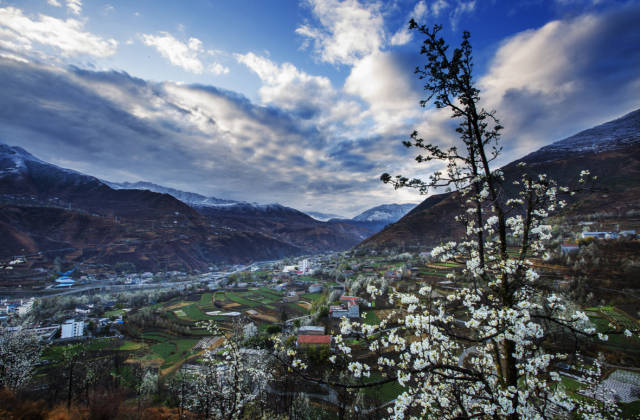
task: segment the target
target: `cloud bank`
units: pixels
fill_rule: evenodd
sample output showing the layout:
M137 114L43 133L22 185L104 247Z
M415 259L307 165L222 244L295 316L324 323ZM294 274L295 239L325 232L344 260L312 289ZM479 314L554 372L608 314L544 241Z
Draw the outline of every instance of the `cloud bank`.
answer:
M256 100L214 86L165 82L152 82L117 71L92 71L80 68L40 64L36 58L42 46L62 55L112 56L117 51L117 42L85 31L83 20L27 16L15 7L0 8L0 58L0 142L22 146L44 160L114 181L146 180L176 188L227 198L263 202L278 202L302 209L350 215L380 203L415 201L419 198L407 191L394 192L376 181L382 172L426 177L434 166L418 166L400 143L416 127L426 140L446 146L456 140L449 114L417 106L423 92L412 71L419 58L397 47L411 42L411 35L400 28L386 28L384 3L328 0L310 0L305 4L313 16L295 30L315 59L345 73L344 83L310 72L289 62L276 62L266 54L253 51L230 55L261 81ZM631 3L602 13L591 13L552 22L511 36L496 47L485 73L477 78L484 107L495 110L505 126L503 164L546 144L640 107L640 26L640 5ZM194 74L226 74L230 69L211 60L215 56L196 36L180 40L165 31L139 35L143 43L154 49L172 65ZM475 1L417 2L410 13L417 17L447 16L450 20L475 11Z

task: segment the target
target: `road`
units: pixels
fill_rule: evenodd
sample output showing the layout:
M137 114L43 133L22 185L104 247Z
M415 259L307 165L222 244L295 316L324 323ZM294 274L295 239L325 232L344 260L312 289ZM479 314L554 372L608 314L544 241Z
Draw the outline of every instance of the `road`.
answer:
M176 288L184 287L196 283L200 283L204 279L197 278L190 280L176 282L168 281L156 283L136 284L90 284L72 287L49 293L50 289L46 289L39 291L27 291L18 289L12 290L0 291L0 295L8 296L13 295L24 295L24 297L49 297L70 295L87 293L89 292L126 291L147 289ZM231 271L222 271L209 273L209 279L217 280L245 270L247 266L241 266Z

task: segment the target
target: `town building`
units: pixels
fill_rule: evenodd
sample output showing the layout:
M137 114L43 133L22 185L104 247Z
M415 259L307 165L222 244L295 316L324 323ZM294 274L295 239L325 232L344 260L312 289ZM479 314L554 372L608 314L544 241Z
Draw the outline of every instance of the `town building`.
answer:
M62 339L79 337L83 336L84 330L84 321L77 321L70 319L65 322L62 326L61 337Z
M310 347L321 346L331 346L331 341L332 337L329 335L299 335L297 339L297 347L307 347L312 346Z
M564 254L568 254L572 252L576 252L579 248L580 247L576 244L572 243L563 243L561 246L561 253Z
M338 305L330 306L329 310L329 314L331 318L342 318L343 316L351 319L360 317L359 304L358 306L357 300L346 300L344 304Z
M325 335L325 327L323 326L301 326L298 330L298 334L301 335Z
M24 316L31 312L33 308L34 302L34 298L29 298L31 299L21 301L21 305L17 308L18 315L20 316Z
M310 285L308 289L308 293L319 293L323 291L324 287L322 284L318 283L313 283L315 284Z

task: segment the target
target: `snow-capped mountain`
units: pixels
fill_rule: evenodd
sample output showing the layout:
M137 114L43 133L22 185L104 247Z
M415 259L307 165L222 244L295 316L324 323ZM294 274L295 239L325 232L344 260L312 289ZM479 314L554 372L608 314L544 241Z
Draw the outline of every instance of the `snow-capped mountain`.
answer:
M126 189L149 190L155 192L168 194L187 204L198 206L221 205L230 205L238 203L238 201L221 199L214 197L209 197L196 193L183 191L144 181L136 182L124 182L120 183L103 180L104 183L115 189Z
M22 148L15 146L11 146L4 144L0 144L0 176L2 176L11 173L19 173L24 171L27 167L27 162L37 162L42 164L46 163L32 155Z
M30 177L49 180L43 187L49 188L54 187L61 187L67 185L71 185L92 184L96 186L102 183L96 178L70 169L60 167L46 162L34 156L22 148L17 146L11 146L0 143L0 178L4 178L5 185L11 180L12 183L18 182L22 183L25 188L24 193L34 193L34 188L39 191L38 185L31 185Z
M313 211L305 211L306 214L317 220L322 221L327 221L333 219L343 219L343 217L339 215L329 213L325 213Z
M356 221L379 222L386 222L391 223L395 222L401 218L414 208L417 204L406 203L408 204L386 204L377 206L367 210L352 219Z
M562 140L557 141L534 152L524 157L522 160L527 161L539 161L545 159L553 160L564 157L568 154L602 153L602 152L625 148L634 144L640 143L640 109L629 113L619 118L580 132Z
M211 227L244 231L257 232L268 235L295 246L313 252L326 250L343 249L354 245L380 229L371 230L369 226L353 225L342 220L320 221L296 209L276 203L262 204L242 201L226 200L213 197L208 197L195 193L182 191L147 182L125 183L105 182L114 188L127 189L139 189L168 194L184 202L193 208L208 221Z

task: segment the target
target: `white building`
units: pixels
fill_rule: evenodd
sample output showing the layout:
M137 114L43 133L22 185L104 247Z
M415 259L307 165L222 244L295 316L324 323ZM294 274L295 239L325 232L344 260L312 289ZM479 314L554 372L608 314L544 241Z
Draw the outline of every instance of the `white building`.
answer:
M70 338L79 337L83 336L84 326L84 321L76 321L71 319L66 321L62 325L61 338L65 339L66 338Z
M31 298L27 300L23 300L20 307L18 307L18 314L19 316L23 316L29 313L33 309L34 301L34 300L35 299Z
M304 273L308 272L309 271L311 267L308 259L305 259L301 261L300 266L300 270Z

